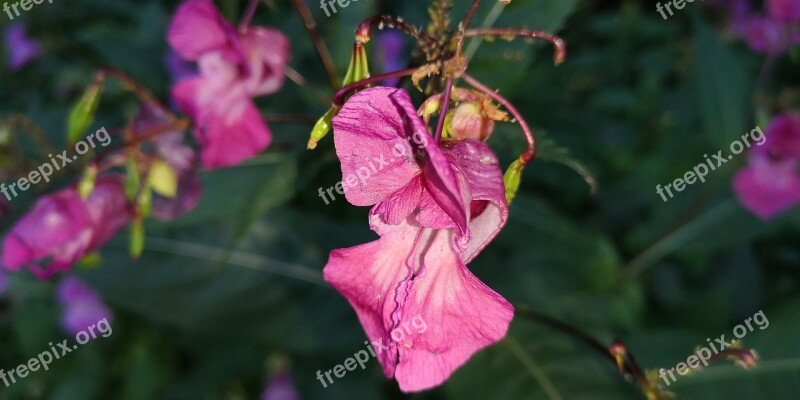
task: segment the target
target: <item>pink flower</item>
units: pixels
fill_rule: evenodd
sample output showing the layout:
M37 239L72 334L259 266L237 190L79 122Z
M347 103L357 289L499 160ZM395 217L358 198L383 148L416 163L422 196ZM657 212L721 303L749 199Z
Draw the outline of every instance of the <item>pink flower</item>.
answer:
M800 42L800 36L796 28L760 15L753 15L744 19L736 25L737 29L748 45L754 52L765 54L769 53L776 54L781 54L785 52L790 48Z
M765 133L766 141L763 145L755 148L749 154L749 165L738 172L733 178L733 189L743 206L764 220L768 220L800 203L800 176L797 171L800 166L800 115L787 114L776 118Z
M289 44L287 38L277 30L257 27L242 27L238 31L224 19L211 0L188 0L179 7L169 29L168 40L174 51L185 60L198 62L200 75L183 80L173 87L172 94L176 101L195 121L195 135L202 147L202 164L209 169L234 165L264 150L271 142L271 133L253 102L252 97L276 92L283 85L284 71L289 55Z
M778 21L792 23L800 22L800 0L767 0L766 7L771 17Z
M396 377L402 391L421 391L441 384L477 351L503 338L513 315L513 308L507 301L476 278L465 266L495 237L505 223L507 212L502 176L497 159L485 143L471 140L445 143L441 148L434 143L405 91L383 86L359 92L347 102L333 122L335 143L344 177L371 175L358 186L345 186L345 196L353 205L374 205L370 213L371 228L381 237L376 241L351 248L333 250L323 275L352 305L371 342L381 344L373 346L387 377ZM407 331L408 324L415 318L423 319L428 328L416 335L395 335L398 330Z
M59 283L57 291L59 301L63 306L63 313L61 319L61 323L64 330L69 333L74 335L103 320L109 322L113 322L113 315L109 308L104 304L99 294L91 287L74 277L66 277Z
M48 278L56 273L67 270L84 255L95 250L107 242L115 233L129 222L131 217L124 191L122 178L117 176L104 176L97 179L94 191L85 201L81 199L76 189L71 187L39 199L28 214L21 218L8 234L3 243L2 261L5 268L14 271L26 267L42 279Z

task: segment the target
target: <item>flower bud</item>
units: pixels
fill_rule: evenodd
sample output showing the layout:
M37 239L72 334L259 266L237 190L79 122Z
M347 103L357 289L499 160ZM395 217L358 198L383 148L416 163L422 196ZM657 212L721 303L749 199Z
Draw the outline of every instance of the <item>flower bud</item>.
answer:
M487 140L494 130L495 122L486 115L483 104L478 102L466 102L457 106L452 112L448 113L448 117L449 121L446 121L447 132L446 136L459 140L471 139L476 140Z

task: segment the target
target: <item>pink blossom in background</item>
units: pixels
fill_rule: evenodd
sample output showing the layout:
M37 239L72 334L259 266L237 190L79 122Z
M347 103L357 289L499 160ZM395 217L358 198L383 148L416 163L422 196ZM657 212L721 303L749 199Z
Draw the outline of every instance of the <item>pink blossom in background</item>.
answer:
M270 379L264 391L261 396L260 400L300 400L300 396L295 387L291 375L286 371L280 371L273 375Z
M75 187L71 187L38 199L32 208L8 233L3 242L2 261L5 268L14 272L24 267L29 269L40 278L45 279L55 274L66 270L88 253L97 249L108 241L116 232L129 223L132 217L124 191L122 177L114 175L98 177L93 193L85 201L81 199Z
M766 5L766 12L755 11L748 0L718 0L710 3L720 8L728 14L731 26L737 35L742 38L753 51L760 54L783 54L796 45L800 43L800 27L797 13L800 8L800 0L780 0L768 1Z
M497 159L485 143L471 140L444 143L441 148L430 136L405 91L386 87L376 87L359 92L347 102L333 122L336 150L342 164L343 176L356 173L381 159L388 164L362 185L345 188L345 196L353 205L374 206L369 214L371 227L380 237L376 241L351 248L334 250L324 270L324 276L351 304L371 341L390 342L391 332L418 315L428 324L425 334L405 337L404 341L377 355L387 377L395 377L402 391L420 391L440 385L477 351L502 339L513 316L513 306L473 275L466 266L497 234L504 225L508 214L502 177ZM397 143L415 143L405 156L398 157ZM413 141L416 132L426 139Z
M774 119L765 133L766 141L763 145L752 149L748 158L748 165L735 174L733 181L733 188L736 195L744 207L762 219L769 220L800 203L800 116L793 114L785 114Z
M30 62L41 56L42 50L40 43L34 39L30 39L27 35L25 25L19 22L13 22L7 26L4 32L4 44L7 54L7 58L6 63L11 71L17 71Z
M770 16L777 21L789 23L795 23L800 22L800 0L766 0L766 8Z
M57 296L63 307L63 311L61 322L62 328L67 332L73 335L85 330L89 327L104 319L111 323L113 319L113 315L109 308L103 303L99 294L92 288L77 278L69 276L61 280L57 289Z
M251 98L258 96L274 93L282 87L285 67L289 57L289 41L280 31L259 27L243 27L238 30L223 18L211 0L188 0L179 7L171 23L168 33L168 41L175 52L185 60L198 62L200 75L185 79L173 87L172 94L176 102L194 120L195 126L194 134L202 147L201 159L204 166L209 169L234 165L263 151L271 142L271 133Z
M154 193L152 208L152 214L156 219L167 221L175 219L191 211L200 201L203 186L197 170L198 158L193 148L184 143L184 131L171 131L159 135L152 140L153 150L155 154L166 162L174 169L178 176L178 188L176 197L168 198ZM134 131L139 132L145 132L160 125L167 124L169 120L163 110L154 106L143 105L133 123Z

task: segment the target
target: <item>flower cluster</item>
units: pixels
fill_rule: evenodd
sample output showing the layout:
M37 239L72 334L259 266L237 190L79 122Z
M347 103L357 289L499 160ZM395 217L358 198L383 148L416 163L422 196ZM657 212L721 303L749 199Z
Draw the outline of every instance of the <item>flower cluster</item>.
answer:
M800 202L800 115L791 113L776 117L772 122L765 133L767 139L765 145L753 148L749 154L747 166L741 170L734 176L733 185L734 190L741 203L749 210L764 220L770 219L796 205Z
M284 71L289 55L289 40L279 31L261 27L242 27L238 30L223 18L211 0L187 0L177 11L168 32L168 41L175 52L183 59L199 63L199 75L182 80L173 88L172 93L179 106L189 114L195 122L194 134L202 148L201 158L204 166L209 169L234 165L264 150L271 142L271 133L253 102L252 97L274 93L281 88L284 78Z

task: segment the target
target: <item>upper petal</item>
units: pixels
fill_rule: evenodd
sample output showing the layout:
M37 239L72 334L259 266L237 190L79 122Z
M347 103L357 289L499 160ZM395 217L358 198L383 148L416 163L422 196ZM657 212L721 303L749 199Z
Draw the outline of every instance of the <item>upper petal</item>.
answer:
M387 376L395 375L403 391L419 391L439 385L479 350L501 339L505 334L513 315L513 308L508 302L481 282L468 271L453 247L454 232L424 228L409 219L398 225L384 227L383 235L377 241L347 249L334 250L324 270L325 279L341 292L354 308L371 342L382 344L390 348L376 354Z
M361 91L348 100L333 121L335 146L337 155L340 159L344 183L352 176L358 179L359 184L345 187L346 198L351 204L359 206L369 206L380 202L406 185L420 173L420 168L416 162L410 149L409 140L412 136L413 128L407 120L417 118L408 94L396 88L376 87Z
M285 35L278 30L258 27L251 27L244 33L240 35L240 45L248 64L249 74L245 83L251 95L256 96L274 93L282 87L285 76L284 72L289 58L290 50L289 42Z
M167 35L168 41L175 52L185 59L190 60L198 60L204 53L226 47L228 42L230 33L234 31L233 27L225 20L211 0L187 0L177 10L170 25Z

